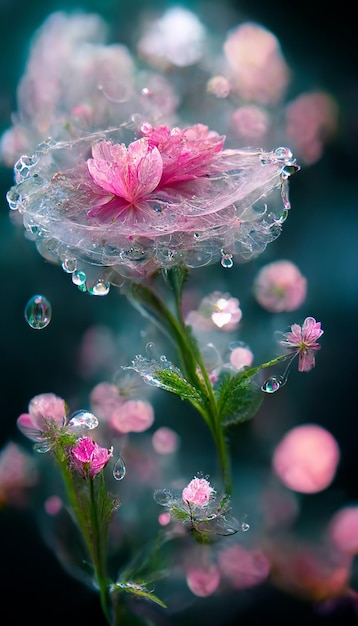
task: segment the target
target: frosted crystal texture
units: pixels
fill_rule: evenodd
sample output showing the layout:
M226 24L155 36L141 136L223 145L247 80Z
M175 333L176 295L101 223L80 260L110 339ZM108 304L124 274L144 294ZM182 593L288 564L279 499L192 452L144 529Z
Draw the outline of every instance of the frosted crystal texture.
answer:
M88 175L87 162L94 144L104 140L114 143L127 143L135 138L131 124L124 124L118 128L95 133L70 141L49 140L40 144L32 156L22 156L14 166L16 184L8 191L7 198L10 208L19 213L29 238L34 240L39 251L46 259L64 266L70 257L76 270L84 273L85 288L93 293L93 287L100 280L119 285L127 278L141 280L162 268L168 269L182 262L189 267L203 266L221 260L223 253L232 255L235 261L245 261L260 254L269 243L278 237L290 206L288 198L288 177L299 169L289 148L278 148L271 152L250 149L224 150L217 155L210 167L210 174L170 187L152 191L142 209L130 208L118 220L100 221L89 216L90 210L108 201L108 193L98 187Z

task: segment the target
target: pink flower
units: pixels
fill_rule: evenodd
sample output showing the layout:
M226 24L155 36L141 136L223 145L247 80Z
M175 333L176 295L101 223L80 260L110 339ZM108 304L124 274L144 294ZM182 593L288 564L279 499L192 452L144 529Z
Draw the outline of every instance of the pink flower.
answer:
M253 289L256 300L263 308L271 312L293 311L300 307L306 298L307 288L307 281L295 264L286 260L280 260L268 264L261 268L256 277L254 282Z
M272 465L275 473L287 488L302 493L316 493L325 489L331 484L336 472L340 457L340 452L336 440L329 431L315 424L304 424L290 430L277 445L273 454Z
M194 329L203 330L208 330L219 329L228 332L235 331L242 317L242 312L239 305L239 300L226 293L216 291L201 300L198 310L189 311L186 317L186 324L191 325Z
M253 354L250 349L243 346L238 346L231 351L230 358L230 362L233 367L237 370L241 370L245 367L251 366L253 361Z
M103 469L113 455L113 448L110 449L102 448L89 437L81 437L76 444L71 450L71 456L75 470L84 478L92 478Z
M324 332L321 328L321 322L317 322L314 317L307 317L304 321L302 327L296 323L291 326L291 331L284 334L285 339L280 341L281 345L298 354L299 358L298 370L301 372L309 372L315 365L315 359L314 352L320 349L321 346L318 344L317 340Z
M213 594L217 589L220 583L220 572L216 565L212 564L205 567L191 567L186 574L186 581L189 588L194 595L201 597L207 597Z
M66 408L65 401L61 398L52 393L44 393L36 396L29 402L29 413L20 415L17 421L17 426L24 435L33 441L38 442L42 442L46 440L53 430L61 429L65 426L66 420Z
M183 501L195 505L193 506L203 507L207 505L215 491L208 481L205 479L195 477L190 482L182 491L182 497Z
M225 548L219 552L218 558L220 570L225 578L228 580L234 589L244 589L253 587L262 583L269 575L271 566L269 560L261 549L249 550L238 544Z
M333 544L336 548L344 553L354 555L358 555L358 506L355 505L343 507L334 514L328 526L328 534Z
M149 429L152 425L154 421L154 411L152 406L149 402L140 400L127 400L113 411L109 420L109 423L112 428L120 433L139 432L143 432Z
M277 238L290 205L288 199L288 177L298 169L291 151L283 147L271 152L249 149L223 150L223 137L201 123L182 129L141 123L134 140L125 145L122 139L130 134L124 123L118 128L85 135L80 139L39 147L34 158L23 157L15 167L17 184L8 192L7 198L12 210L19 209L25 225L31 222L33 231L41 232L41 254L59 262L80 288L96 295L108 292L110 284L121 285L126 278L143 280L160 269L167 269L184 263L189 267L197 267L221 260L230 266L234 254L247 260L263 251L269 242ZM278 209L276 196L274 211L270 210L270 195L281 195L282 210Z

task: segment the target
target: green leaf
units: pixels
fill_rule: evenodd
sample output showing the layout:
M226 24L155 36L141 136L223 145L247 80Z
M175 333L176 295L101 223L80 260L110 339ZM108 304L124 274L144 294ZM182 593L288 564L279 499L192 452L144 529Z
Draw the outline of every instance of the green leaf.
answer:
M181 374L179 376L176 371L163 369L159 369L154 371L156 377L161 384L160 386L168 391L177 395L182 399L190 400L194 404L202 404L202 398L198 390L187 381Z
M144 598L150 600L166 609L167 605L162 601L154 594L147 589L141 582L128 581L126 582L118 582L112 585L113 591L123 592L132 594L138 597Z
M220 419L223 426L227 426L237 424L251 419L257 412L260 407L263 400L263 395L259 387L253 383L252 378L247 375L246 371L233 376L228 373L222 375L216 385L215 393L218 399L218 407Z

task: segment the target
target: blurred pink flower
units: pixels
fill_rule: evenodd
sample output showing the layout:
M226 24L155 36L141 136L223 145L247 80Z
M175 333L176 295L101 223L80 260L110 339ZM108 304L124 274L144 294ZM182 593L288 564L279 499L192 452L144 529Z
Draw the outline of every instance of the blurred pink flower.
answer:
M207 505L215 491L208 481L202 478L194 477L187 486L183 489L182 493L182 497L185 502L192 504L195 506L202 507Z
M24 506L26 503L26 490L36 485L39 479L39 474L34 461L34 458L28 454L19 446L10 440L0 451L0 508L5 505Z
M189 588L195 596L203 597L207 597L213 594L217 589L220 583L220 572L217 566L213 564L204 567L194 566L190 567L186 573L186 581Z
M261 268L254 281L253 289L256 300L263 308L271 312L294 311L302 305L306 297L307 289L307 281L295 264L287 260L279 260L268 264Z
M309 372L315 365L315 358L314 353L321 348L317 340L324 332L321 328L321 322L317 322L314 317L306 317L301 327L298 323L291 326L291 331L283 334L284 339L280 341L280 344L292 352L297 352L299 357L298 368L299 372Z
M328 528L328 535L334 546L341 551L353 555L358 555L358 505L353 505L351 506L345 506L336 512L331 519Z
M154 421L154 411L152 406L149 402L140 400L127 400L116 407L109 417L108 423L113 430L122 434L132 432L143 432L149 429L152 425Z
M61 429L65 426L66 420L66 405L63 399L52 393L44 393L36 396L29 402L29 413L20 415L17 420L17 426L24 435L33 441L38 442L42 442L46 440L51 433L53 429Z
M279 42L273 33L258 23L250 22L244 22L230 32L224 44L223 50L229 66L231 80L238 95L245 101L251 101L260 104L276 104L284 97L290 78L290 71L281 51Z
M186 324L190 325L197 330L208 330L219 329L228 332L234 331L237 327L242 317L242 312L239 305L239 300L226 293L216 291L202 299L197 310L189 311L186 317Z
M336 440L330 432L316 424L304 424L290 430L275 448L272 460L272 466L276 474L286 487L301 493L316 493L325 489L330 485L334 478L340 458L340 451Z
M106 465L113 455L113 449L109 449L103 448L96 443L89 437L83 437L78 440L76 445L71 450L71 457L75 470L84 478L89 478L93 479Z
M179 437L176 432L171 429L167 427L159 427L153 434L152 439L152 443L153 447L157 453L163 455L170 454L174 453L177 449L179 445Z
M219 568L224 577L228 580L234 589L243 589L252 587L260 584L267 578L270 572L270 561L261 549L250 550L237 544L220 550L218 556Z
M253 354L250 349L242 346L238 346L231 351L230 356L230 363L236 370L240 370L247 366L251 366L253 361Z
M90 394L90 399L91 407L98 417L107 421L110 420L114 412L122 406L125 401L125 397L121 396L119 389L115 384L104 382L100 382L92 390Z

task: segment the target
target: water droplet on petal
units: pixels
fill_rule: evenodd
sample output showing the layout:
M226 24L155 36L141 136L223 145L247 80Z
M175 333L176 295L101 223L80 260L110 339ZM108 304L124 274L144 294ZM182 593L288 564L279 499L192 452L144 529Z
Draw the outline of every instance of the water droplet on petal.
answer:
M279 390L285 383L286 381L283 377L279 376L273 376L269 378L262 384L261 389L263 392L272 394Z
M221 254L222 254L221 260L221 264L224 268L228 269L232 268L234 264L233 259L233 255L232 254L224 253L222 250Z
M113 477L118 481L122 480L125 477L126 473L126 468L123 460L122 457L119 457L114 466L113 471Z
M68 424L68 428L71 432L75 432L85 430L91 430L97 427L99 422L96 416L89 412L84 410L79 410L73 414Z
M246 532L250 529L250 525L247 523L242 523L240 529L241 527L241 531Z
M62 269L67 273L72 273L76 271L77 264L77 260L74 258L65 258L62 263Z
M100 280L90 288L88 288L88 293L92 295L100 296L104 296L108 294L110 290L110 283L106 281L100 279Z
M33 448L34 450L35 451L42 454L46 453L51 449L53 444L52 443L48 441L43 441L45 442L42 442L34 444Z
M44 296L40 295L35 295L27 302L24 313L25 318L30 327L34 329L42 329L46 327L50 323L52 315L52 308L50 303Z

